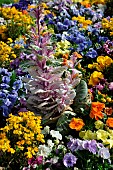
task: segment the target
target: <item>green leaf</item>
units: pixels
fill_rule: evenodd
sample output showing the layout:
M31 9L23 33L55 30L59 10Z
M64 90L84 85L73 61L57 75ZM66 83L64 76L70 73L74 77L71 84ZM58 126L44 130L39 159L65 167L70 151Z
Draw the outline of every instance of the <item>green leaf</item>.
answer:
M87 103L88 89L86 82L83 80L81 80L77 87L76 92L76 97L74 99L73 105L72 106L73 110L77 113L83 113L82 110L86 107Z
M12 74L10 78L11 79L10 84L11 88L12 87L14 82L15 82L16 78L16 74L15 71L12 71Z
M88 93L88 89L87 84L84 80L81 80L77 87L76 92L76 96L74 100L76 102L77 101L81 101L85 99Z

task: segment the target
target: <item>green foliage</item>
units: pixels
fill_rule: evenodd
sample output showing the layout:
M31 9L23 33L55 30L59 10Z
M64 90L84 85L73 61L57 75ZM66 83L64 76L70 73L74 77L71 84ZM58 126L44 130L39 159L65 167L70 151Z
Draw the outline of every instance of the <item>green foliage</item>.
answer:
M0 6L3 4L7 4L14 3L14 1L12 0L0 0Z
M84 100L86 98L88 90L87 89L87 85L85 81L83 80L81 80L81 81L77 87L76 92L75 102L79 102Z
M82 81L78 84L76 91L76 96L73 103L72 107L74 111L74 112L79 113L82 111L87 104L87 100L88 90L87 84L84 80L80 80Z

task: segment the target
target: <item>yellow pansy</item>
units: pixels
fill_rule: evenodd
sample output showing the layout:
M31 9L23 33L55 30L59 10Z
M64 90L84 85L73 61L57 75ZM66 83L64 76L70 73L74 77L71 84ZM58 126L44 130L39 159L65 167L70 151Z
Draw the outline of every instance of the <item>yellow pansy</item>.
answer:
M95 123L95 128L98 129L103 129L104 125L104 124L101 120L97 120Z
M49 7L45 4L47 3L41 3L41 4L43 8L47 8Z
M113 148L113 139L107 139L103 141L104 146L105 145L109 145L110 149Z
M113 63L113 61L110 57L106 56L98 56L97 59L98 64L99 63L101 68L104 69L106 67L107 67Z
M80 131L79 133L79 137L82 138L85 136L86 131Z
M92 130L88 130L86 131L81 131L79 134L79 136L85 140L87 139L88 140L96 139L96 133L91 131Z
M95 67L98 71L102 71L102 69L98 63L94 63L92 64L88 64L88 68L90 69L94 69Z
M100 82L100 79L104 78L104 76L101 72L95 71L91 74L90 79L88 84L94 86Z
M97 140L101 140L104 141L108 138L109 134L107 131L99 129L96 133L97 135Z

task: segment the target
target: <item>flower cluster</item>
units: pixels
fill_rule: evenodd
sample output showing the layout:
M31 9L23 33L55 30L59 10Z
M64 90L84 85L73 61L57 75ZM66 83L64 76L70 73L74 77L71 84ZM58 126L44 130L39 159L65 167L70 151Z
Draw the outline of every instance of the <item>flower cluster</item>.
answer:
M105 146L101 143L100 143L93 139L94 140L81 140L77 138L70 138L70 140L68 140L67 146L65 146L63 141L61 144L62 136L56 131L52 130L48 131L50 127L46 126L43 131L43 133L52 135L52 139L48 139L47 142L47 144L41 145L39 145L39 150L38 155L35 159L35 156L28 160L28 167L24 167L23 170L41 168L45 168L49 166L51 168L59 169L61 168L65 169L70 168L77 166L81 167L80 163L81 157L84 161L88 161L83 159L86 155L82 155L82 151L85 151L85 153L90 153L90 157L92 160L94 156L94 158L95 160L99 158L100 156L100 161L105 160L103 161L107 160L110 164L111 162L110 157L110 153L108 148L104 147ZM55 138L58 140L53 142L53 138ZM91 157L92 154L92 158Z
M93 133L91 130L81 131L79 134L79 136L85 140L89 140L94 139L100 141L102 141L103 144L106 145L111 149L113 146L113 135L112 137L113 133L113 130L111 129L113 126L113 118L109 117L108 118L106 121L106 124L100 120L97 120L95 123L95 127L96 129ZM107 127L106 129L104 128Z
M20 158L24 160L24 161L26 160L25 157L30 158L38 152L38 146L40 142L42 143L46 142L44 140L44 136L45 135L41 134L41 127L42 129L41 122L41 117L39 116L35 116L33 112L27 111L29 112L20 112L19 111L18 116L13 116L15 115L10 114L8 120L7 118L7 123L5 127L0 129L0 151L3 157L5 156L5 152L6 153L11 153L11 155L9 154L9 158L11 162L12 160L12 154L18 155L20 152Z
M29 29L33 23L32 17L29 15L27 11L25 13L25 11L23 12L18 10L14 7L9 7L5 6L7 7L1 7L0 10L0 14L5 20L5 24L0 26L0 34L2 38L3 39L7 39L9 37L13 39L13 40L19 36L20 36L20 34L24 35Z
M16 58L16 54L14 52L13 48L11 47L7 44L2 41L0 41L0 50L1 48L0 55L0 66L3 66L3 68L5 64L9 62L10 62Z
M105 146L100 143L96 142L96 140L85 140L83 141L79 139L70 139L70 140L67 145L68 147L72 152L72 153L77 152L80 150L87 150L93 154L96 154L104 159L108 159L110 162L110 156L109 149L104 147ZM70 166L68 163L68 159L66 163L65 161L67 167L72 166L73 166L72 161ZM65 157L64 158L65 160Z
M21 96L21 91L23 88L23 86L22 81L20 77L17 77L15 72L10 72L6 69L2 68L0 68L0 105L1 117L2 115L6 117L7 117L11 111L14 107L15 106L17 105L19 101L19 97Z

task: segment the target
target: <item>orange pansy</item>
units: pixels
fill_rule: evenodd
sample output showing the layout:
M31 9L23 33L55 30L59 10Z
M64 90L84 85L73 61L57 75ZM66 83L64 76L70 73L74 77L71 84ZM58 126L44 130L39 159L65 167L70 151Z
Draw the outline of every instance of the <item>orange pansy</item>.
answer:
M112 107L108 108L110 107L105 107L104 112L108 115L112 115L113 111Z
M84 123L82 119L78 118L72 118L71 122L70 122L69 126L71 129L75 129L76 131L80 131L85 124Z
M102 111L104 107L105 109L105 104L104 103L96 102L92 102L92 106L91 110L90 115L91 118L95 118L96 120L101 119L105 116L103 114Z
M113 118L109 117L106 122L106 125L112 128L113 128Z

